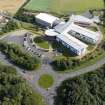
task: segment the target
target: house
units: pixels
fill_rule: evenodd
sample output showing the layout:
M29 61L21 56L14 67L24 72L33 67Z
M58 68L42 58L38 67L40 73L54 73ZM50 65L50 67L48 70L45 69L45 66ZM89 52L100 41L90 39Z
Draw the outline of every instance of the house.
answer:
M57 25L61 22L59 18L56 17L46 13L41 13L35 16L35 18L36 22L40 25L42 26L51 28Z

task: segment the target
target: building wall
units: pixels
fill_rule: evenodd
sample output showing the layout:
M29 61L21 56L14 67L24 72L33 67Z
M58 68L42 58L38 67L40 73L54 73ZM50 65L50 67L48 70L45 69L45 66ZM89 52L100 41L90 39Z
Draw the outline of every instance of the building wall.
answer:
M37 18L35 19L38 24L42 26L51 28L52 26L53 25L49 23L40 19Z
M85 53L86 55L86 49L84 49L81 51L76 49L69 45L65 42L64 43L61 39L57 38L55 39L59 42L60 42L65 46L71 50L69 51L71 51L80 56L84 55Z

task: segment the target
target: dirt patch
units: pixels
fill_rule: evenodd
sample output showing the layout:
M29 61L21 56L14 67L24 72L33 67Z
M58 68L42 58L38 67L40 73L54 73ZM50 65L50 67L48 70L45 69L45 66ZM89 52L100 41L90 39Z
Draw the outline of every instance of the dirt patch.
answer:
M17 12L16 11L27 1L25 0L0 0L0 10L4 10L9 12L13 14Z

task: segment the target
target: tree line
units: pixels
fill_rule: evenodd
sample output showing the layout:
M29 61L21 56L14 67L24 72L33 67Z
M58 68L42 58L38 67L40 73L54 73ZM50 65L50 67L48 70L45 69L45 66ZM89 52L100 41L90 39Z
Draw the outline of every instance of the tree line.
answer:
M6 33L19 28L17 23L12 20L11 20L2 28L2 32L1 30L0 34Z
M57 95L55 97L55 105L105 105L105 65L102 66L102 67L93 72L88 73L84 75L82 75L78 77L76 77L72 79L65 80L61 85L61 86L58 87L56 91L57 93Z
M1 64L0 65L0 105L43 105L39 103L41 103L41 97L36 93L32 91L31 87L28 86L25 80L24 80L16 73L16 69L12 67Z
M22 68L28 70L34 70L38 68L40 64L40 60L35 56L32 56L28 54L23 52L20 47L14 44L11 44L4 42L1 41L0 44L0 51L4 54L5 54L8 59L13 63Z

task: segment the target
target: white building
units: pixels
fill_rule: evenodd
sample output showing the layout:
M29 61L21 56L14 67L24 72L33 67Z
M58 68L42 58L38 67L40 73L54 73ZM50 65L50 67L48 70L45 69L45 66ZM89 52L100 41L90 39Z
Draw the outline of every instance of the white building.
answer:
M64 25L61 27L59 25L55 27L55 31L57 31L57 32L65 34L68 33L68 34L73 36L83 41L88 43L95 44L99 42L100 38L100 36L99 32L95 32L85 28L81 27L80 26L75 24L72 22L70 21L72 20L69 21Z
M84 56L86 54L88 45L87 45L83 43L77 39L67 34L63 35L64 34L60 34L56 36L56 40L59 42L60 42L69 49L71 49L69 50L80 56Z
M35 16L35 18L37 23L41 25L46 27L50 27L50 28L57 25L61 22L59 18L56 17L46 13L41 13Z
M44 26L52 28L47 30L46 29L45 34L48 36L56 38L57 41L62 43L65 46L71 50L69 51L73 51L76 54L80 56L82 56L86 54L87 53L87 49L88 45L80 41L81 40L85 42L91 43L92 44L96 44L100 39L100 34L97 32L95 32L80 26L74 23L79 23L87 25L93 24L95 22L91 19L89 19L83 16L77 15L76 16L74 15L71 16L69 21L65 23L66 22L61 22L59 19L59 18L53 16L45 13L41 13L37 15L36 18L37 23L38 23Z
M87 49L88 45L87 45L74 37L69 35L68 33L60 33L56 31L53 29L49 29L48 31L47 29L45 33L46 35L51 37L52 36L56 37L56 39L59 43L60 42L69 49L71 49L69 50L80 56L84 56L87 52Z
M85 17L81 15L71 15L70 17L70 21L73 22L83 25L90 25L94 23L94 21Z
M95 23L100 23L100 21L99 16L93 16L92 18L88 18L84 16L80 15L71 15L70 17L70 21L78 24L86 26L87 25L91 25Z

